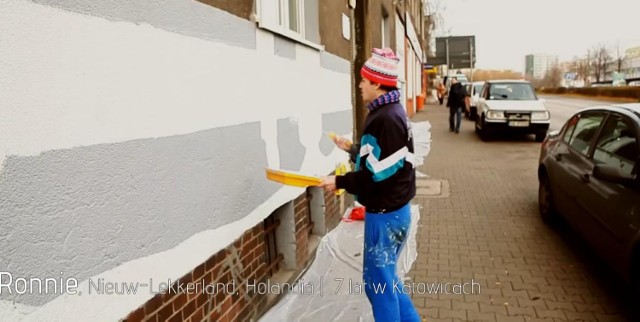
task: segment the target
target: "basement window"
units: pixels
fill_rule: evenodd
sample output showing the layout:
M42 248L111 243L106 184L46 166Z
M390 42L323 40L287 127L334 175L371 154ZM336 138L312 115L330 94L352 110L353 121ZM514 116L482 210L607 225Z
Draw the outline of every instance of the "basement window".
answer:
M310 189L308 188L306 189L307 213L307 220L308 222L307 227L308 231L307 232L309 236L312 235L313 231L314 222L311 213L311 208L312 200L313 196Z
M263 222L264 226L265 246L266 273L268 277L273 277L278 271L284 258L282 254L279 253L277 245L276 233L277 229L280 225L280 220L275 218L275 214L271 214L270 216L266 218Z

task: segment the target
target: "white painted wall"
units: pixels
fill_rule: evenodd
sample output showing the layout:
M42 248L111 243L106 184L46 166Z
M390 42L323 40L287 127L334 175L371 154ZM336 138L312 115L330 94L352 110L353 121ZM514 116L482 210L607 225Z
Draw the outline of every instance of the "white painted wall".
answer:
M0 1L0 134L0 165L7 156L34 156L47 151L148 138L159 138L230 125L259 121L262 126L262 137L267 145L269 166L278 167L280 162L277 141L277 118L290 117L299 123L300 139L306 149L302 172L313 174L325 174L331 171L337 161L346 160L346 155L336 149L328 158L319 151L318 142L322 135L322 113L351 110L350 76L322 68L319 64L318 51L296 45L296 61L273 55L272 36L258 29L257 51L172 33L148 25L114 21L70 12L22 0ZM284 187L269 199L238 222L197 234L172 249L125 263L95 276L114 281L146 283L151 279L158 281L177 278L188 272L267 216L279 206L302 193L300 188ZM88 295L62 295L40 307L31 307L0 301L0 316L8 321L115 321L152 297L148 291L126 296ZM79 290L87 288L87 280L81 282ZM238 196L238 203L251 196Z
M0 3L0 92L0 159L10 155L36 155L45 151L137 139L189 133L214 127L293 116L310 117L323 113L350 109L350 89L349 76L322 68L318 63L317 53L301 46L297 46L298 62L273 55L273 49L261 52L174 34L150 26L119 22L72 13L20 0L10 0ZM227 89L223 97L215 89ZM327 94L318 99L318 91Z

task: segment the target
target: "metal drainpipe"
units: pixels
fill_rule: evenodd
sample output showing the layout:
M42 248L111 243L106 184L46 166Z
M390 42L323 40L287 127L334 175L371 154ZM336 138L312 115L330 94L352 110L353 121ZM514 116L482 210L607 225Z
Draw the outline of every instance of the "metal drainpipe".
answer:
M357 116L358 118L356 97L357 87L355 76L356 43L355 22L355 8L350 6L350 12L349 10L350 18L350 26L351 32L350 51L351 81L351 91L352 113L353 122L352 126L353 130L353 134L352 141L357 143Z

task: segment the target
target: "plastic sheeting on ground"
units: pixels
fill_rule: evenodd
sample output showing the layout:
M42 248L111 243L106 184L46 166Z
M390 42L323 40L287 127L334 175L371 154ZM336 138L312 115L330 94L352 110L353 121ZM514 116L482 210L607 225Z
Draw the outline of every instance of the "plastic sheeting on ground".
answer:
M259 321L302 321L306 322L323 321L374 321L370 305L364 291L362 276L362 260L364 229L364 221L341 221L337 227L322 238L317 249L315 260L299 280L300 288L293 288L292 292L286 295L269 311ZM411 226L408 238L399 258L397 268L398 276L402 279L410 269L417 256L415 235L420 215L418 205L411 205ZM349 213L349 208L345 214Z
M427 121L423 122L418 122L416 123L412 122L412 130L414 137L414 146L415 150L414 153L416 157L416 168L424 163L424 158L430 153L431 139L431 124ZM420 171L416 171L417 178L424 178L429 176L421 172Z
M416 167L424 164L424 158L428 155L430 151L431 141L431 124L427 121L423 122L411 122L413 137L414 135L414 153L416 157Z
M322 238L316 251L316 257L311 265L298 280L298 287L294 287L290 293L286 295L259 320L267 322L276 321L303 321L307 322L322 321L374 321L370 305L364 291L362 276L362 260L364 229L364 221L341 221L337 227ZM403 279L417 257L416 242L415 238L420 214L419 205L411 205L411 225L409 234L398 261L398 276ZM430 152L431 135L430 131L431 127L430 122L411 122L414 139L416 162L416 167L423 164L423 160ZM347 217L351 210L349 207L343 216ZM427 176L418 172L419 177Z

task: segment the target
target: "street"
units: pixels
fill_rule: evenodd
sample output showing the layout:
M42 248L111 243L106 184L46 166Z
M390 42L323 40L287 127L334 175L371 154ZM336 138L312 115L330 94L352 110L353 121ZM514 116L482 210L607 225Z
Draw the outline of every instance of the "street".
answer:
M417 238L418 257L410 274L413 284L428 283L480 283L480 292L422 292L413 294L413 300L420 312L429 322L448 321L630 321L628 296L620 279L598 259L582 240L569 228L562 224L554 228L545 225L539 218L537 168L540 145L531 138L517 137L483 142L475 135L473 122L465 120L459 135L448 132L448 110L442 106L429 105L414 117L414 121L428 120L432 125L432 142L430 155L418 170L428 176L425 180L438 183L442 190L437 194L417 196L414 201L422 206ZM552 116L552 129L559 129L572 114L581 108L604 102L545 96Z
M550 130L559 130L566 121L576 112L583 108L594 106L612 104L616 102L597 100L593 100L554 96L545 96L543 95L539 97L546 99L545 105L549 109L551 116L551 125Z

